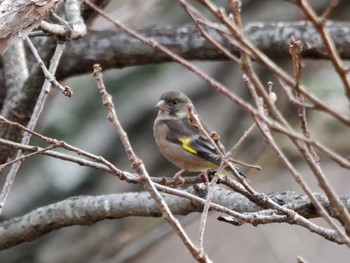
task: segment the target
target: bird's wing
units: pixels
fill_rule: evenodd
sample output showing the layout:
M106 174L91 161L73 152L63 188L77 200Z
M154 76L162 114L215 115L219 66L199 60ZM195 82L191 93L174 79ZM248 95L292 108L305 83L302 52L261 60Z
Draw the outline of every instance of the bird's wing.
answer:
M171 142L181 145L184 150L213 163L219 167L221 161L218 152L215 147L210 140L200 133L199 130L190 123L189 122L187 117L178 120L174 119L165 121L168 127L169 131L167 134L166 139ZM206 125L204 126L208 133L210 133Z

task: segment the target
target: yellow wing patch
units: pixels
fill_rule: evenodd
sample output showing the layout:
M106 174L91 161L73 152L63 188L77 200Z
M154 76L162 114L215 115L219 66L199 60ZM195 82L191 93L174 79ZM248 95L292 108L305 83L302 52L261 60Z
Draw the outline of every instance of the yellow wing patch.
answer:
M196 154L197 154L197 150L191 147L189 143L190 143L191 139L192 138L179 138L179 141L183 142L182 143L182 148L191 153Z
M191 141L191 138L185 137L181 137L177 139L182 143L182 148L187 151L193 154L199 156L197 157L201 158L207 168L215 169L219 167L214 163L212 161L206 160L198 155L198 150L194 148L190 145ZM203 166L203 163L202 164Z

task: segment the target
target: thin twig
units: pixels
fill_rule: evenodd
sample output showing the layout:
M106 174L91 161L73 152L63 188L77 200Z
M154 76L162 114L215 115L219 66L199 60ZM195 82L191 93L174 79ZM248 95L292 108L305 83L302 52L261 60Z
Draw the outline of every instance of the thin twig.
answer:
M303 106L307 108L311 108L322 111L334 117L345 124L350 126L350 118L347 116L340 113L333 109L313 95L302 86L300 86L300 90L302 94L314 104L302 104L293 98L291 88L294 88L295 84L288 74L280 68L264 54L260 52L257 48L251 46L251 50L240 45L240 50L242 50L246 53L252 58L260 59L258 61L271 71L272 73L276 75L278 79L285 91L290 101L297 105ZM236 40L232 40L232 38L227 32L222 30L222 28L218 27L217 24L211 23L203 20L203 18L197 18L197 20L212 28L217 31L222 33L224 37L226 37L228 41L233 42L239 42ZM241 40L249 46L249 41L245 39ZM207 39L211 44L212 40ZM179 0L180 2L184 2L184 0ZM193 12L193 6L190 10ZM221 52L226 55L226 52ZM207 36L203 34L204 38ZM198 15L197 11L195 14ZM233 44L236 46L238 44ZM226 49L222 47L220 48Z
M239 64L239 59L237 58L230 52L220 44L212 37L207 33L203 27L200 22L204 22L200 20L198 16L198 12L193 9L182 1L178 1L183 8L188 14L195 24L199 30L202 36L210 43L214 46L227 57L231 60L237 64Z
M293 36L291 36L289 50L293 62L294 74L296 86L294 87L296 100L300 103L297 107L298 109L298 115L300 123L300 126L305 137L310 138L310 134L307 123L306 113L306 109L302 106L305 100L300 90L301 78L302 60L301 55L302 49L302 45L301 41L295 40ZM318 163L320 159L319 157L310 145L306 143L306 147L312 156L315 162Z
M282 79L278 78L278 80L281 85L281 86L284 90L290 102L298 106L300 106L306 108L322 110L319 108L315 108L317 107L313 104L309 103L302 102L304 103L302 103L295 98L290 87L287 85L286 84ZM334 113L337 114L337 112Z
M253 123L244 133L238 141L234 144L230 150L230 152L233 152L240 147L240 146L246 139L252 132L255 128L256 127L256 123Z
M216 171L213 178L210 183L208 187L208 192L206 198L206 202L202 213L199 227L198 232L198 246L201 251L204 251L203 245L205 228L207 220L209 210L210 206L213 196L214 192L219 176L225 169L230 160L231 153L227 154L223 146L220 142L219 137L216 133L212 133L210 136L204 128L198 116L194 111L192 103L187 105L189 122L195 127L207 138L216 149L220 156L221 161L220 165Z
M204 128L198 116L194 111L192 103L187 105L189 122L195 127L197 128L199 132L203 134L211 143L215 147L217 152L220 154L220 158L223 160L214 175L214 177L211 181L208 187L208 192L206 198L206 202L202 212L200 223L198 231L198 246L200 250L204 253L203 243L204 237L205 228L207 220L208 214L214 191L218 179L218 175L226 168L226 164L224 150L218 139L215 141L208 133Z
M63 87L55 78L46 67L39 55L36 49L29 38L30 37L26 37L26 39L25 39L28 46L32 52L42 70L45 76L46 80L48 80L52 86L61 90L65 96L70 97L71 97L73 93L70 87L66 86ZM64 44L59 44L62 45L66 45Z
M3 169L17 162L23 162L23 161L36 155L42 154L47 151L58 147L58 145L54 144L52 144L47 147L41 149L37 149L37 150L31 153L27 154L23 154L23 155L12 160L8 162L1 165L0 166L0 174L3 170Z
M321 16L321 18L324 22L324 24L329 17L330 17L332 13L339 4L340 2L340 0L330 0L330 4L329 5L326 9Z

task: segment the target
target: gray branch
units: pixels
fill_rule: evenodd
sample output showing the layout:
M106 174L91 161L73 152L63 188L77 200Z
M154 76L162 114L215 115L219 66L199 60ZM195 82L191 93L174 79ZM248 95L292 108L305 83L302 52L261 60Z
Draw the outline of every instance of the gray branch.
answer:
M52 24L45 21L42 21L40 25L40 29L48 34L63 38L68 38L74 40L84 37L87 29L83 19L80 14L81 6L81 1L77 0L65 0L65 14L67 21L63 20L59 16L55 15L53 16L57 19L62 23L62 25L56 24Z
M33 241L50 232L65 227L75 225L88 226L105 219L116 219L130 216L157 217L163 216L149 193L145 192L139 193L129 193L94 196L81 196L70 198L60 202L36 209L23 216L19 217L0 223L0 250L12 247L21 243ZM224 206L241 213L254 213L263 210L257 205L238 193L218 188L215 192L213 198L213 202ZM284 192L280 193L272 193L268 196L278 203L292 209L307 218L314 218L318 216L309 199L304 195L297 194L293 192ZM185 215L194 212L200 212L203 206L187 199L166 194L163 194L164 199L174 214L181 215ZM317 197L330 214L334 216L333 212L327 199L324 195L318 194ZM350 196L346 196L339 199L350 209ZM193 194L199 194L191 187L189 191Z
M117 68L121 68L136 65L159 63L172 61L167 55L157 51L122 32L116 31L89 31L85 38L77 41L73 41L68 45L60 67L58 73L58 78L65 78L73 75L91 72L92 65L98 61L104 69ZM299 21L297 22L257 22L247 24L244 29L244 33L250 41L270 57L275 58L290 58L289 49L289 43L291 35L296 39L302 41L304 45L303 50L303 57L313 59L323 59L327 57L321 40L314 28L308 21ZM176 52L183 57L190 60L226 60L227 58L218 50L202 38L197 28L193 25L186 25L181 27L165 26L160 26L139 30L139 32ZM339 52L340 56L344 59L350 59L350 35L347 33L350 29L350 23L332 22L327 22L328 28ZM227 40L218 33L213 28L208 28L208 32L215 38L235 54L238 55L238 51L237 47L230 45Z

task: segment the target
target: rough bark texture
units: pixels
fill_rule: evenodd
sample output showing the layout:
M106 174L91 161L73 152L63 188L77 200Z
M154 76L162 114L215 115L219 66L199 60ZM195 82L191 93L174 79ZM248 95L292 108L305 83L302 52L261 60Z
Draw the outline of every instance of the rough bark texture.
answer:
M11 44L17 41L21 38L25 38L34 28L38 26L43 19L49 15L50 11L54 8L56 4L59 0L4 0L0 2L0 14L1 12L0 21L0 55L3 55Z
M25 242L33 241L50 232L65 227L75 225L88 226L105 219L114 219L132 216L145 217L160 217L163 215L149 193L145 192L139 193L130 193L95 196L81 196L75 197L44 207L34 210L24 216L15 218L0 224L0 250L8 248L19 244ZM319 216L307 196L291 192L276 192L269 195L274 201L282 205L290 208L307 218L314 218ZM263 209L240 194L218 188L213 197L213 202L224 206L235 211L242 213L252 213L263 210ZM163 197L174 214L181 215L202 211L203 206L187 199L170 195L164 194ZM326 196L319 194L318 198L331 214L333 213ZM349 196L345 196L340 199L350 210L350 200ZM197 194L195 190L188 191Z

